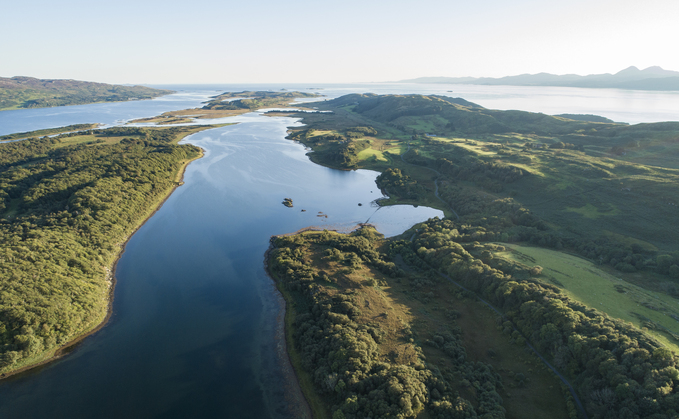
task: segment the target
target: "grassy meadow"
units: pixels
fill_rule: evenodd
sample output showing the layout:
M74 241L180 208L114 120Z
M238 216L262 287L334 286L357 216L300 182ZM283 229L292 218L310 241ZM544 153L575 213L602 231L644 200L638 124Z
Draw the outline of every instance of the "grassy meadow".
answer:
M543 248L501 243L507 250L502 252L494 252L495 257L504 258L530 267L537 266L542 267L542 272L538 278L561 288L573 299L613 317L632 323L663 343L679 354L679 301L665 294L645 289L623 280L624 275L616 274L609 269L604 269L583 258L565 253Z

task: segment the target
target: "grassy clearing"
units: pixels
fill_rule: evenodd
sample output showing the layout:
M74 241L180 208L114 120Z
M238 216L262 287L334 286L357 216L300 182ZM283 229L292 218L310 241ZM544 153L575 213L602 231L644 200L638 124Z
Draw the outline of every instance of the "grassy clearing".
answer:
M485 156L497 156L497 152L487 149L484 144L478 144L474 141L468 141L466 140L462 142L456 139L453 143L455 146L466 150L478 155Z
M677 353L679 353L679 301L659 292L650 291L625 281L606 272L587 260L560 252L547 249L502 243L509 251L495 253L495 257L502 257L529 266L541 266L543 270L540 278L564 289L571 298L605 313L612 317L627 321L644 330Z
M437 331L444 322L443 317L445 310L456 310L461 314L456 323L462 328L466 351L472 360L491 364L501 374L506 390L501 393L507 413L507 418L567 418L566 407L560 387L560 381L534 356L526 353L523 346L511 343L509 337L500 333L497 328L497 315L486 306L473 299L459 298L456 287L450 287L436 298L447 302L442 308L429 311L429 322L423 322L416 330L422 328L423 334ZM436 349L425 347L427 358L436 362L441 356ZM529 378L527 385L521 386L514 380L518 373Z
M361 161L369 160L385 162L389 162L390 160L389 158L385 157L383 152L376 150L372 148L368 148L358 153L358 159Z
M593 219L597 219L606 216L611 216L618 215L622 212L618 208L614 206L610 209L606 210L601 210L590 203L588 203L584 206L579 208L566 207L565 211L573 212L581 215L586 218Z
M454 323L462 329L465 349L471 360L491 364L502 377L506 389L501 393L508 418L567 418L566 407L559 382L541 361L526 352L522 346L511 343L509 338L498 330L497 315L477 300L463 297L459 288L444 282L435 285L429 290L434 296L432 300L425 303L413 297L410 287L406 281L398 282L390 280L389 286L382 288L384 294L390 297L395 304L404 307L411 313L410 324L415 335L419 337L415 343L420 343L424 338L447 331ZM451 363L442 351L427 345L421 346L428 361L443 370ZM518 385L514 378L519 373L529 378L524 386ZM468 389L460 386L458 390L463 397L473 399ZM447 314L454 311L460 314L456 321L452 323Z
M392 148L385 150L385 153L387 153L395 155L400 155L404 153L407 149L408 148L400 147L395 147L393 148Z

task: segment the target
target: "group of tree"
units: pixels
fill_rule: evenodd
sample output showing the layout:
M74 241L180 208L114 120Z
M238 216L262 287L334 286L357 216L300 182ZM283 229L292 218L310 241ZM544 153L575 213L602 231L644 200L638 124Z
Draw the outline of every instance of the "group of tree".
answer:
M384 417L403 418L417 417L424 409L431 418L505 418L505 412L499 392L503 387L500 377L490 365L468 360L461 338L461 330L453 325L448 332L436 333L426 344L437 348L448 356L453 367L442 370L426 362L420 346L412 343L413 350L418 354L418 361L408 364L396 362L394 354L381 353L380 347L385 331L362 315L362 299L361 288L337 282L337 272L332 278L312 267L308 262L310 257L318 257L340 263L346 271L368 267L391 278L415 282L420 280L405 273L376 248L382 241L372 228L365 227L349 235L325 232L321 234L303 234L272 238L273 249L269 254L269 270L288 296L289 308L295 312L294 333L295 350L299 353L304 370L312 377L314 389L329 406L334 419L380 418ZM473 402L459 395L461 389L474 395ZM406 331L401 340L412 342L412 332Z
M502 310L507 322L503 327L517 340L528 339L564 373L572 378L587 410L593 418L671 418L679 416L679 393L675 390L679 384L678 357L669 350L631 324L615 319L575 301L560 292L559 288L526 278L518 279L509 272L503 272L501 266L495 269L471 254L478 243L460 241L463 226L451 220L432 219L418 226L417 234L413 242L399 247L404 260L423 266L431 266L458 282ZM516 326L521 333L513 333L512 325Z
M0 372L6 372L48 356L57 348L98 325L105 317L108 305L111 280L107 273L127 237L177 184L175 179L184 162L199 155L200 150L194 146L173 144L167 134L138 128L118 128L98 133L129 137L113 144L94 141L90 143L68 144L67 137L37 138L0 145Z
M0 110L8 109L48 107L86 104L100 102L108 102L147 99L169 94L174 92L169 90L155 89L142 86L128 86L70 80L48 80L17 76L10 78L0 78Z

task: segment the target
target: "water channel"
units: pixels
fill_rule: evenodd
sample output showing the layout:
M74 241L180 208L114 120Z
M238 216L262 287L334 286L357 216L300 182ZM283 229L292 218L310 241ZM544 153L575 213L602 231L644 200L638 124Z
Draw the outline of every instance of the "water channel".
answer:
M284 138L287 127L300 123L292 119L251 113L227 120L239 124L202 132L185 140L206 150L206 156L188 166L184 185L176 190L163 206L130 240L116 270L117 283L112 318L106 327L80 344L73 353L45 366L0 382L0 418L113 418L128 417L161 418L212 417L292 418L301 415L281 351L277 314L281 312L282 300L262 266L270 235L290 233L308 226L346 231L368 220L387 236L399 234L412 225L442 212L422 207L377 207L370 203L381 196L374 182L377 172L332 170L311 163L303 147ZM443 94L462 97L490 108L536 110L548 113L593 113L630 123L679 119L677 93L618 91L614 89L529 88L505 86L453 86L454 92L447 92L447 86L378 84L349 86L325 86L322 93L332 97L354 92ZM77 123L119 124L130 119L155 115L170 110L199 106L208 96L231 90L281 90L281 86L207 86L171 87L181 92L157 100L0 112L0 135ZM285 198L293 198L294 208L287 208L280 203ZM314 86L284 86L290 89L307 89Z
M176 190L163 206L130 240L116 270L117 283L111 321L102 331L85 340L71 355L27 374L0 383L0 418L62 417L79 418L162 417L218 417L287 418L298 417L289 383L294 377L286 375L276 334L282 301L262 265L271 235L289 233L308 226L346 231L369 219L384 235L400 234L412 224L443 213L426 207L401 206L380 208L370 203L382 196L374 182L376 171L337 171L310 163L303 146L284 139L287 127L298 123L290 118L270 117L255 112L231 120L239 124L202 132L185 140L206 149L206 156L188 166L184 185ZM281 204L285 197L293 198L293 209Z

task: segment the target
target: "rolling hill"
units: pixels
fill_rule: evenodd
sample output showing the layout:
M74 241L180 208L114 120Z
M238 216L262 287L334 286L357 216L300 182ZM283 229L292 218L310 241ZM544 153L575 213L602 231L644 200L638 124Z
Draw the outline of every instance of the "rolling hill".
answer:
M29 77L19 77L0 78L0 110L5 110L87 104L101 102L112 102L132 100L149 99L171 93L173 91L156 89L140 86L127 86L71 80L51 79L40 79Z

